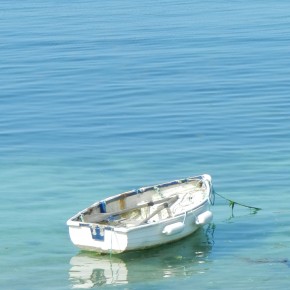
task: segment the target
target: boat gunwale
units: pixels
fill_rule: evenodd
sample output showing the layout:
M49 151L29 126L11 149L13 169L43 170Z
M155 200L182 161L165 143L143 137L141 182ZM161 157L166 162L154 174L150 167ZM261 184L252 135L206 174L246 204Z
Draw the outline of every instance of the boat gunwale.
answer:
M128 197L133 196L137 194L141 194L151 190L155 190L158 188L164 188L170 186L184 183L193 181L194 180L203 180L202 175L197 175L199 176L195 176L181 179L175 180L168 182L155 185L142 187L128 191L103 199L102 201L108 201L113 202L117 200L122 196L123 197ZM95 202L97 203L92 204L92 206L100 204L101 201Z

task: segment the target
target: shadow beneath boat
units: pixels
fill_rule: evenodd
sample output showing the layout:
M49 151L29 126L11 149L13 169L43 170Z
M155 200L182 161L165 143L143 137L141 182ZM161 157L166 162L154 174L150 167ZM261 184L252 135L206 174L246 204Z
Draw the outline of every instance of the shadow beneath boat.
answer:
M70 262L69 279L73 288L91 288L109 285L119 285L131 283L136 283L148 280L159 280L172 277L191 276L197 274L204 274L207 270L210 262L208 257L213 245L213 235L214 227L209 226L207 229L200 229L190 236L179 241L150 249L128 252L117 255L101 255L90 252L82 252L71 258Z

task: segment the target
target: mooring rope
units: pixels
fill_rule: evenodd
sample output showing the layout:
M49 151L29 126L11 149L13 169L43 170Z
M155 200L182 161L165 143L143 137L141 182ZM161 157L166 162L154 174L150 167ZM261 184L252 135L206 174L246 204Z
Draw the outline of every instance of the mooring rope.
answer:
M233 200L229 199L218 193L214 190L213 189L213 194L218 196L229 202L229 205L231 208L233 212L234 207L236 204L241 206L246 207L255 211L258 211L263 209L261 208L255 207L243 204L239 202L237 202Z

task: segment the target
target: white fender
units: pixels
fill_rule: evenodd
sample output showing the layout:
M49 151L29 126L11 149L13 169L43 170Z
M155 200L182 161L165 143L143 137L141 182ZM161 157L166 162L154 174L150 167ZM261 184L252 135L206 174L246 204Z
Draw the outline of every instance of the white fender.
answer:
M213 218L213 215L211 211L206 211L196 217L195 222L198 225L203 225L207 224L211 222Z
M179 222L165 226L162 232L163 234L168 235L173 235L179 233L184 230L185 225L184 227L184 223L180 222Z

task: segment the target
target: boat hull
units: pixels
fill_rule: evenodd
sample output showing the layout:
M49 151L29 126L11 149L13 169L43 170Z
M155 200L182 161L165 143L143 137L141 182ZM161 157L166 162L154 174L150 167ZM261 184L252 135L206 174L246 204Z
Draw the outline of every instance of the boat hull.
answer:
M121 253L127 251L137 250L149 248L168 243L181 239L193 233L199 228L211 222L213 216L210 210L210 205L209 198L207 198L197 206L175 216L157 221L138 225L131 227L116 227L108 224L104 225L77 221L72 218L67 221L70 237L73 244L82 250L91 251L102 253ZM208 180L209 194L211 191L211 184Z

